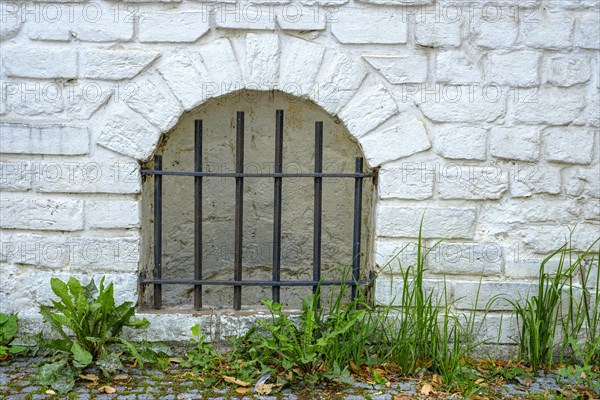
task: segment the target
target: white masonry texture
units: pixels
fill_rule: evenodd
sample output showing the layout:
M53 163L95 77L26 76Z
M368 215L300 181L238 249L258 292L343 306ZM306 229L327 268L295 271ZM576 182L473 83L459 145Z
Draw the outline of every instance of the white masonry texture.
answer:
M69 0L1 1L0 6L1 85L0 92L0 313L17 312L26 325L39 323L38 307L51 299L49 278L75 276L87 279L103 275L116 282L119 299L138 301L143 220L151 218L141 206L141 165L152 157L162 136L176 124L182 114L213 98L242 89L282 91L315 103L343 123L362 150L369 167L378 170L373 263L377 271L376 301L389 304L400 291L398 269L415 259L414 244L424 215L423 238L429 246L444 238L428 263L427 284L434 286L444 280L455 308L469 308L482 278L480 305L497 294L522 295L532 290L540 260L563 244L572 229L572 247L582 251L600 236L600 171L599 152L600 104L600 2L595 0L477 0L465 2L440 0L226 1L158 0ZM190 333L177 325L177 317L153 314L152 339L179 340ZM243 321L227 315L220 316L223 332L237 332ZM507 311L507 304L500 304L490 313L492 320Z

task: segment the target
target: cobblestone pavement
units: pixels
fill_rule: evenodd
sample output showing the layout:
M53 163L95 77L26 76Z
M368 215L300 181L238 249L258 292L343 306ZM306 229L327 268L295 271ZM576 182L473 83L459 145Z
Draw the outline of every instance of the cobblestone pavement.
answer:
M0 399L54 399L58 398L79 399L123 399L138 400L159 399L163 400L192 399L222 400L229 399L248 400L252 399L269 400L281 399L292 400L315 399L366 400L407 400L413 398L431 398L460 399L464 397L457 393L453 394L435 393L429 396L422 396L420 392L423 384L415 380L406 380L385 385L374 385L358 382L351 386L319 387L313 389L298 387L284 389L269 396L260 395L252 388L246 393L241 394L233 388L215 389L204 389L197 377L191 377L180 368L174 367L166 371L147 369L133 369L120 380L110 379L92 385L87 381L80 379L72 392L64 397L47 393L48 388L36 385L35 377L40 358L21 358L0 365ZM576 398L589 399L591 395L579 396L576 385L555 375L550 374L535 379L531 382L508 383L500 387L466 397L476 399L537 399L548 398L563 399ZM108 394L102 387L107 385L115 389L115 393ZM594 400L599 398L599 392L591 392Z

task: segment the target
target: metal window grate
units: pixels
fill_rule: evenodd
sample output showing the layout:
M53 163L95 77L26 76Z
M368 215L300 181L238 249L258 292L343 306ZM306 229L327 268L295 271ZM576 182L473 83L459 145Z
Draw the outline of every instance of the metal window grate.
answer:
M203 172L202 167L202 120L195 120L194 171L187 172L175 171L166 171L162 169L162 155L156 155L154 161L154 169L142 169L142 176L154 176L154 266L152 279L141 278L142 285L154 285L153 305L156 310L162 308L162 285L194 285L194 309L198 310L202 308L202 285L219 285L232 286L234 290L233 305L234 310L241 310L243 286L272 286L272 301L280 302L280 287L285 286L311 286L315 293L318 286L348 285L352 287L352 299L357 295L357 285L370 285L373 279L372 275L366 280L360 280L361 223L362 215L362 186L364 178L372 178L373 174L363 172L363 159L360 157L355 159L355 171L351 173L323 173L323 121L315 121L315 161L313 173L282 173L284 110L276 110L275 133L275 160L273 173L244 173L244 112L236 112L236 173L218 172ZM204 177L228 177L235 178L236 191L235 204L234 265L233 280L205 280L202 276L202 201ZM282 178L314 178L313 280L282 281L280 276L281 254ZM194 279L162 279L162 176L194 176ZM321 280L321 262L322 192L323 178L350 178L355 180L354 202L352 260L352 280ZM274 178L273 255L272 280L268 281L256 280L243 280L242 251L244 184L244 177Z

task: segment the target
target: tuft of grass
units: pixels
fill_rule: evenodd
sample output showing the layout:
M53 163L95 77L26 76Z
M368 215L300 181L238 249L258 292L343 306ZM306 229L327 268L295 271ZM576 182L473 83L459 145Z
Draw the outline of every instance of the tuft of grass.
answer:
M557 344L558 327L562 325L563 343L559 350L562 358L568 348L589 362L597 357L600 342L598 338L600 317L598 309L600 302L597 281L595 293L592 297L587 286L591 268L584 273L585 260L592 254L593 247L597 244L598 239L589 248L577 257L573 259L573 252L569 241L545 258L540 265L537 294L522 300L505 298L512 306L517 318L517 323L519 330L519 357L530 365L535 370L552 368ZM577 272L583 273L582 297L577 300L575 279ZM559 259L555 273L548 272L547 263L556 257ZM580 348L581 331L584 327L591 340ZM565 292L567 296L566 315L562 313Z
M428 369L431 373L439 375L447 386L457 388L461 383L473 380L473 371L467 367L466 359L482 343L475 341L482 323L476 321L476 312L480 286L478 288L473 309L465 313L456 313L453 309L454 302L449 297L445 279L440 293L436 294L435 288L427 291L424 285L427 258L440 242L429 248L425 246L422 235L423 219L422 219L416 246L416 259L414 264L406 267L399 261L402 288L399 307L393 308L394 298L388 306L383 307L380 330L376 346L383 359L398 366L402 375L413 376L424 368Z
M572 267L572 272L568 277L568 288L566 309L561 316L561 324L563 335L560 358L561 365L566 358L570 364L580 363L584 366L600 365L600 268L597 256L600 250L592 251L600 241L600 237L585 251L576 257L569 240L568 247L565 251L568 257L569 263ZM595 278L592 282L592 273L595 269Z

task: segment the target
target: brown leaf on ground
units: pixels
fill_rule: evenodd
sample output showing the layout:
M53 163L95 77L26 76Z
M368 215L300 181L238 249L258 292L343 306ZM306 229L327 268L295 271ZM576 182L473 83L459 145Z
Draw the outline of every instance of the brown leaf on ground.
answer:
M256 390L259 395L268 395L271 393L274 386L275 385L271 384L261 383L256 386Z
M557 388L557 393L563 396L568 399L572 399L574 398L573 393L572 391L567 389L559 388L558 390Z
M437 385L441 385L443 384L443 380L442 379L439 375L435 374L432 377L432 382Z
M98 389L99 391L103 391L108 394L113 394L117 391L116 390L115 388L111 386L106 385L104 386L103 386Z
M393 400L413 400L413 397L406 395L399 394L395 396L394 396Z
M184 359L180 357L173 357L168 359L170 360L169 361L173 363L177 363L178 364L184 362Z
M584 388L579 388L572 390L575 392L581 394L583 399L586 400L593 400L597 399L597 398L594 392L593 393L590 389Z
M99 380L99 378L97 375L91 374L81 374L78 376L82 379L94 382Z
M45 394L51 395L55 395L57 393L54 391L49 389L45 391Z
M227 382L235 384L241 386L245 387L249 386L249 383L238 379L234 377L223 375L223 377L222 378Z
M239 394L245 394L249 393L251 389L249 388L237 388L235 391Z
M428 383L425 383L421 389L420 393L423 395L428 396L435 393L432 385Z
M130 379L130 377L126 375L117 375L112 378L115 380L126 380Z

